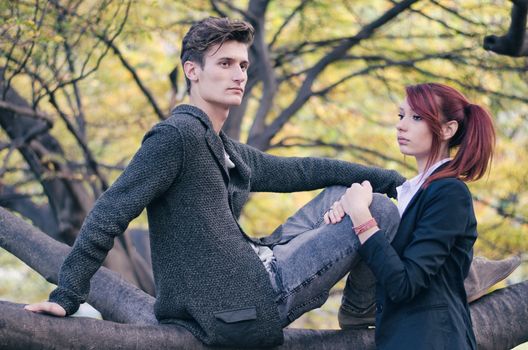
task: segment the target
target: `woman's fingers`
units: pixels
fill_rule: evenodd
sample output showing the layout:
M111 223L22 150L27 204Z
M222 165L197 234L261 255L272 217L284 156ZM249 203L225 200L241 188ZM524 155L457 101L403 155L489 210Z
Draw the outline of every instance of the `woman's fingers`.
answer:
M346 214L340 202L338 201L336 201L333 206L333 209L337 216L340 222L342 219L345 215Z
M345 213L339 201L336 201L331 207L324 215L323 217L326 224L335 224L342 221L342 219L345 215Z

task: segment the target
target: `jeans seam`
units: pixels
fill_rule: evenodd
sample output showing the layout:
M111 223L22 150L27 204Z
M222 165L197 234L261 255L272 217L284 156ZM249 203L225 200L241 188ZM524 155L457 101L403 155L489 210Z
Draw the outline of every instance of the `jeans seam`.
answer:
M323 216L319 216L319 218L313 225L311 229L314 229L320 227L321 225L324 221L324 214L323 212Z
M324 297L324 296L329 292L325 290L325 291L311 299L297 306L289 311L287 315L288 319L291 320L291 316L296 314L299 309L303 309L308 305L312 304L317 301Z
M312 275L307 278L294 288L287 292L282 293L282 294L278 300L279 302L283 302L285 300L290 296L298 291L310 283L314 280L324 272L330 269L330 267L343 258L356 250L355 248L350 248L346 250L342 256L341 256L325 265L319 270Z

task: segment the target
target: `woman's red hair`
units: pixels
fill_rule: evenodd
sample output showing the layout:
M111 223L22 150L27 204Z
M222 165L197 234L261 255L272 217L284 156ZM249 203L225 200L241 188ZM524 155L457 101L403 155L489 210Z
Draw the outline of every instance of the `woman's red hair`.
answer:
M424 188L437 179L449 177L455 177L465 181L472 181L480 179L486 172L491 161L495 142L495 132L491 116L485 109L480 106L470 103L464 95L453 88L442 84L434 83L426 83L406 87L407 99L410 106L417 114L421 116L428 125L433 135L431 153L425 168L429 168L438 158L442 141L441 134L442 123L454 120L458 122L458 130L449 141L448 147L450 151L454 148L458 148L453 160L444 168L430 176L424 183Z

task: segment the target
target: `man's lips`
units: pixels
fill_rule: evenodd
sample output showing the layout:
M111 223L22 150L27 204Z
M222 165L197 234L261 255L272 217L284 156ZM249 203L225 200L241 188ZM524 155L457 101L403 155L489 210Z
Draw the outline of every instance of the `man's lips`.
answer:
M228 88L229 91L233 91L242 93L245 91L241 88L237 87L232 87L234 88Z

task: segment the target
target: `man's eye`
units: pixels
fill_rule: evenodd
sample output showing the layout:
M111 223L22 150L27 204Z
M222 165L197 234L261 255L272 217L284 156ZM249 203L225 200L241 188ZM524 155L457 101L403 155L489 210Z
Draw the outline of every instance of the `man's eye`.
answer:
M228 67L229 66L229 62L225 61L221 62L220 61L220 65L223 67Z

